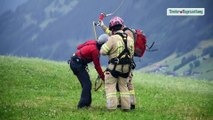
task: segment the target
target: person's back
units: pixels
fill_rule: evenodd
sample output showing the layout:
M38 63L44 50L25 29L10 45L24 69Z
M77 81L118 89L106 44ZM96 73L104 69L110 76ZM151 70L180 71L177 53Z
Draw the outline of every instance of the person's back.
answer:
M84 43L85 44L80 44L77 48L78 50L75 54L85 60L85 62L89 63L93 61L95 59L100 59L96 57L99 57L99 51L96 44L98 43L94 40L90 40ZM95 55L97 56L94 56Z
M106 50L103 49L107 46L113 45L111 47L111 49L108 54L109 56L109 60L110 60L119 56L119 55L125 48L125 44L122 37L120 35L116 34L110 37L108 42L103 46L100 52L102 53L100 54L106 54ZM127 46L130 52L130 56L129 56L131 59L134 53L134 43L133 39L128 36L127 37ZM115 70L120 72L127 73L129 69L129 65L128 64L124 65L120 65L118 64ZM114 64L109 64L108 68L111 69L113 69ZM118 31L118 32L123 34L123 31ZM121 69L122 67L123 69L123 70Z

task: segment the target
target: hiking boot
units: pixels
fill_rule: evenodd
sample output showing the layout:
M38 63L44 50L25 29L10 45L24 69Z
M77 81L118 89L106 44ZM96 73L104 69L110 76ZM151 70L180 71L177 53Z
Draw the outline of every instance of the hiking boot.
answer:
M90 104L89 106L84 105L86 106L77 106L78 109L87 109L91 108Z
M117 105L117 108L121 108L121 105Z
M130 109L133 110L135 109L135 105L131 105Z

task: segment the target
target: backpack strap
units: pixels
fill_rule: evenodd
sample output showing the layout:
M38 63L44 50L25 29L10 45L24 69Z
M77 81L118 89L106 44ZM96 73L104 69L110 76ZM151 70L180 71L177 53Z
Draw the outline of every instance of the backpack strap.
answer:
M127 30L131 31L133 35L134 38L133 38L135 42L137 39L137 34L135 30L136 29L131 29L127 27L126 27L122 30L125 32Z
M109 62L109 63L116 64L129 64L130 62L129 58L130 60L129 56L130 58L130 52L127 46L127 34L125 33L115 33L121 36L123 40L124 44L124 48L125 47L123 51L115 58L112 58ZM124 58L120 58L124 55L126 56Z
M126 26L123 30L125 33L126 30L130 30L131 32L131 29L127 27Z
M125 33L115 33L121 36L125 46L124 50L121 52L117 58L119 58L119 59L126 53L128 53L126 54L130 56L130 53L127 46L127 34Z
M121 36L124 43L124 47L125 47L123 51L117 56L119 57L113 58L108 62L114 64L114 66L112 70L107 69L109 70L107 71L110 71L113 76L117 78L119 76L126 78L127 78L130 72L131 68L132 59L128 57L130 57L130 51L128 50L127 43L127 36L129 36L125 33L116 33L116 34ZM123 67L125 64L129 64L129 71L126 73L122 73L123 71ZM123 65L122 66L122 72L120 72L116 71L116 66L119 64ZM124 58L120 58L124 55L126 56Z

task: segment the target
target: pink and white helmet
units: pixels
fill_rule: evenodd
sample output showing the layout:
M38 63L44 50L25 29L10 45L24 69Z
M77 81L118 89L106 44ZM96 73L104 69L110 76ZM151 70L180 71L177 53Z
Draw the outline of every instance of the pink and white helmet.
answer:
M110 28L116 25L120 25L124 26L124 22L123 19L117 16L114 17L110 20L109 27Z

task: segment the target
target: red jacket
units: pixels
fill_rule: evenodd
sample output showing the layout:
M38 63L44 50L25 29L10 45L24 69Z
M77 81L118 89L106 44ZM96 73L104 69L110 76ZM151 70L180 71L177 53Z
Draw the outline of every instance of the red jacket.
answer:
M102 79L103 81L104 79L104 74L101 68L100 61L100 56L99 49L98 49L96 44L98 43L94 40L88 40L88 41L82 44L81 44L77 47L78 51L75 54L79 57L86 61L88 63L92 62L92 60L96 70Z

